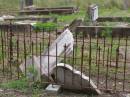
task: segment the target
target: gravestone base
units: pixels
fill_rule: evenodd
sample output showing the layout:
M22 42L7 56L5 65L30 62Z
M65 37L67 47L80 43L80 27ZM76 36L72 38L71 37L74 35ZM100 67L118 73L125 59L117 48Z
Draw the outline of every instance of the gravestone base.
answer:
M61 92L61 87L62 86L58 85L49 84L45 90L46 90L46 92L53 94L57 94Z

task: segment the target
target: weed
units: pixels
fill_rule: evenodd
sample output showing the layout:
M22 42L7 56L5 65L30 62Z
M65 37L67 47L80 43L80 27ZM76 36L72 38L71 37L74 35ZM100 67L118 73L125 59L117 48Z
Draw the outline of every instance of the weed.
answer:
M42 30L47 31L52 31L56 30L57 26L57 24L52 22L42 23L39 22L34 25L34 29L37 31L44 31Z
M1 89L2 88L9 89L16 89L23 90L29 88L29 84L26 78L22 78L19 80L9 81L8 83L4 83L0 84Z

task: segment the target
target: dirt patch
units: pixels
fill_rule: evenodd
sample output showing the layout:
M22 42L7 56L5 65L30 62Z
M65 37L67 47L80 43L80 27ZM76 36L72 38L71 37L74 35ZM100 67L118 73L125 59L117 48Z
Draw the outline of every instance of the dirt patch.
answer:
M61 92L63 93L58 94L54 94L45 92L46 91L41 91L41 93L34 94L28 93L29 94L20 91L18 90L4 90L0 89L0 97L129 97L129 94L122 93L120 92L121 93L109 94L104 94L96 96L97 95L90 95L92 96L85 94L71 92L65 91Z

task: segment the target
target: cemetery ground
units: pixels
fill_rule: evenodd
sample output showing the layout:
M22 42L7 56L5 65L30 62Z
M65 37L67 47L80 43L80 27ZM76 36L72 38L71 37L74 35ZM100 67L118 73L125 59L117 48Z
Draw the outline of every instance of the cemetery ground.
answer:
M97 38L92 38L91 43L92 54L91 71L91 78L96 84L98 79L99 79L98 86L104 93L111 93L110 94L115 93L111 91L105 91L103 90L106 86L106 73L108 77L108 81L107 83L108 89L114 89L115 85L114 86L115 80L115 73L117 73L117 77L116 80L117 86L116 88L122 92L122 88L124 76L123 77L124 71L124 67L123 67L125 60L124 62L124 57L120 56L119 58L120 62L118 63L119 68L116 72L116 51L118 44L118 38L114 39L113 42L114 43L112 49L111 47L111 43L112 39L109 37L105 39L105 49L104 46L104 38L99 39L98 46L97 45ZM44 86L44 83L40 83L40 80L36 82L31 82L24 77L22 76L20 72L20 80L16 80L17 78L17 66L16 59L14 56L14 61L12 65L12 70L13 75L11 80L10 76L10 72L9 68L5 64L5 68L6 68L4 72L6 76L3 76L2 67L0 69L0 83L1 81L0 88L1 86L0 95L2 97L8 97L12 96L17 97L18 95L21 97L47 97L45 96L55 97L59 96L63 97L72 96L87 97L85 94L71 93L65 91L65 94L64 92L55 96L50 94L46 93L43 87L41 86ZM84 56L83 63L81 63L81 54L83 48L82 47L82 34L78 34L78 40L77 44L74 45L78 46L73 50L76 51L76 58L75 64L76 65L72 66L78 70L81 70L81 64L83 65L83 70L81 71L87 75L89 75L89 50L90 42L89 38L86 37L84 41ZM40 53L40 43L43 43L44 45L41 50L45 50L49 41L49 36L51 40L51 43L56 39L55 32L50 33L50 35L46 32L44 33L45 39L41 38L43 37L43 33L41 32L33 32L32 35L32 39L34 43L33 47L34 49L34 54L39 55ZM26 39L22 37L25 35L21 32L20 34L20 39L19 37L21 47L19 47L21 52L19 53L20 59L25 59L24 58L24 53L21 51L24 51L24 39L26 43L26 51L28 56L31 56L29 55L30 47L30 36L29 38L27 33ZM130 72L130 67L126 67L128 68L125 70L127 78L126 77L125 86L126 90L130 90L129 78L130 80L130 75L129 70ZM8 48L4 48L4 54L2 50L0 59L2 64L2 57L4 56L6 61L4 62L7 62L7 56L5 56L8 51ZM14 51L18 50L15 48L17 43L17 35L18 34L14 35L13 40L14 47L13 51ZM66 63L70 64L74 63L72 58L66 58ZM120 40L120 45L124 45L126 42L125 38L124 38ZM110 62L108 63L107 64L108 57L112 59L111 65L110 67ZM100 56L101 54L100 59L96 59L97 52ZM111 95L107 94L108 95L104 95L101 97L111 97ZM113 97L117 97L115 95L119 97L118 94L121 94L119 93L116 94L112 94L115 96L112 96ZM110 52L111 51L111 55L108 56L108 47ZM106 67L108 66L109 71L107 73ZM5 37L5 41L8 45L8 40L7 42ZM130 43L130 40L127 40L128 44ZM98 47L100 47L100 53L98 48ZM121 52L125 53L125 50ZM126 61L129 63L129 60ZM98 68L100 68L99 72ZM37 36L38 38L35 37ZM15 57L15 52L14 55ZM18 61L21 62L20 60ZM13 80L15 79L16 81Z
M17 60L17 37L17 33L14 33L14 35L12 38L13 48L12 50L14 51L13 55L12 68L11 66L12 72L12 76L10 76L10 68L6 65L5 66L4 73L3 71L3 66L0 67L0 97L54 97L127 97L125 93L120 92L123 88L122 89L123 85L125 87L125 91L129 91L130 89L130 65L129 67L130 60L129 62L130 55L128 55L129 59L125 59L124 53L125 54L126 53L124 44L130 44L130 40L126 41L126 38L121 38L119 43L119 38L114 38L112 41L111 37L104 38L100 38L98 39L95 37L90 40L90 38L86 36L84 40L83 40L82 41L83 35L83 33L79 33L78 36L77 41L79 42L75 42L75 46L74 50L75 54L75 59L72 57L68 57L67 56L66 61L61 61L71 65L78 70L83 72L85 75L89 76L90 71L91 73L90 77L98 87L103 93L102 95L96 96L94 95L90 96L83 93L71 92L72 91L63 90L63 92L59 94L55 94L47 93L44 89L44 87L45 83L42 83L42 79L39 80L35 82L27 79L26 78L20 71L19 74L19 80L17 80L18 78L18 66L22 61L25 57L24 51L25 49L23 45L26 43L26 55L29 56L33 56L29 54L31 53L30 52L33 48L34 55L40 55L41 49L45 51L48 46L48 42L53 43L53 42L56 38L57 37L55 32L50 32L52 33L45 32L44 34L41 32L32 32L31 36L31 40L28 33L19 33L19 43L20 47L19 52L19 59L22 59L21 60ZM63 25L69 24L75 19L79 18L84 19L85 17L86 11L82 11L78 12L71 15L56 15L52 14L48 15L43 15L46 17L57 17L58 19L58 25L60 25L59 29L63 29ZM130 16L129 12L130 12L129 10L122 10L115 8L111 9L104 9L100 10L100 16ZM0 62L2 65L3 56L5 64L8 64L9 61L8 56L8 47L4 47L0 46ZM117 49L120 44L123 49L122 48L120 52L118 59L118 70L116 64L117 58ZM114 23L106 22L102 25L111 26L121 24L118 22ZM5 33L4 38L4 39L0 41L1 45L2 43L3 40L8 45L10 41L7 40L6 34ZM90 51L90 44L91 46L91 67L89 62L90 61L89 57ZM114 88L115 90L115 82L116 84L116 88L120 91L115 93ZM130 54L129 47L128 45L128 49L127 53ZM113 44L111 48L111 42L113 41ZM111 90L103 90L107 88ZM124 63L127 67L124 68ZM39 46L43 43L42 47ZM81 71L81 65L83 69ZM17 61L20 63L18 64L17 65ZM125 75L126 78L124 78L124 73ZM75 38L75 32L74 34L73 32L74 36ZM34 43L32 47L32 42ZM84 45L83 46L83 41L84 41ZM48 39L50 38L51 40ZM98 45L97 43L98 40ZM64 55L63 58L64 60ZM80 57L83 56L85 57ZM74 63L75 65L72 64ZM107 85L106 83L107 80Z

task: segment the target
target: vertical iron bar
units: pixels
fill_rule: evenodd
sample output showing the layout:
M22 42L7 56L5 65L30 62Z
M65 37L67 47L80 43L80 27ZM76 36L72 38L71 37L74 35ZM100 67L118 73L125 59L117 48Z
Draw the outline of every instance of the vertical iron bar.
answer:
M12 80L12 68L13 55L13 45L12 38L13 38L12 25L10 21L10 57L9 55L10 59L9 57L10 61L9 63L10 67L10 74L11 76L10 76Z
M32 49L32 47L31 49L32 45L32 29L31 28L32 26L31 25L29 26L30 30L29 28L30 33L29 37L30 35L30 53Z
M32 48L31 46L32 50L32 63L33 73L34 71L34 57L33 59L34 55L34 44L32 40ZM33 76L33 82L34 80L34 74Z
M126 36L125 51L125 55L124 66L124 72L123 85L123 91L125 91L125 87L126 75L126 69L127 57L127 53L128 41L128 36Z
M26 66L27 68L26 64L27 66L26 61L26 46L25 33L25 28L24 31L24 39L23 37L24 41L24 55L25 67L25 78L27 73L27 69Z
M100 61L101 49L99 45L98 50L98 70L97 83L97 89L99 86L99 81L100 69Z
M48 56L47 54L48 58L48 83L49 81L49 77L50 73L49 75L50 65L50 53L49 49L50 47L50 43L48 43Z
M84 55L84 43L81 48L82 48L81 53L81 90L82 88L82 77L83 71L83 67Z
M67 47L65 43L64 49L64 53L65 51L64 56L64 66L65 68L66 60L66 49ZM66 70L64 68L64 86L66 82L65 83L66 80L66 76L65 78L66 74L65 75Z
M90 89L90 84L91 72L91 65L92 55L91 57L92 52L91 49L92 51L91 46L91 40L92 42L91 37L91 33L89 33L90 37L89 42L89 87Z
M37 40L38 36L38 32L36 30L36 55L38 55L38 38Z
M42 45L40 41L40 80L42 83Z
M103 67L105 64L104 65L105 62L105 52L106 48L105 50L106 46L106 39L104 35L103 40L104 40L103 43L104 44L103 51Z
M108 47L107 54L107 62L106 66L107 64L106 73L106 91L108 88L108 77L109 65L109 49Z
M78 44L78 32L75 32L75 39L76 37L75 42L76 40L75 47L75 64L77 64L77 56Z
M96 54L96 66L98 63L98 59L97 61L98 55L98 47L99 43L98 45L99 41L98 36L97 34L97 42L96 47L97 45Z
M19 78L19 40L17 40L17 70L18 80Z
M45 33L43 28L42 33L42 39L43 45L42 43L43 47L43 51L44 49L45 44L44 39L44 35L45 37L44 33Z
M55 81L57 84L57 76L58 72L57 70L58 58L58 54L57 56L58 52L58 49L57 51L58 45L56 42L56 76Z
M112 59L113 47L113 35L111 40L111 44L110 57L110 68L111 66Z
M115 75L115 85L114 89L116 92L117 88L117 79L118 67L119 57L119 53L120 41L120 36L119 34L118 47L116 50L116 62Z
M5 67L4 60L5 56L4 47L3 43L4 43L2 36L1 38L2 42L1 40L2 44L2 60L3 68L2 72L3 70L3 75L6 75L4 74L5 72ZM2 33L2 32L1 31L1 33Z

